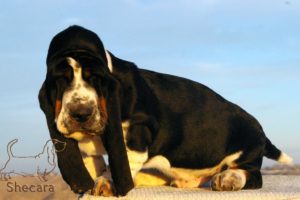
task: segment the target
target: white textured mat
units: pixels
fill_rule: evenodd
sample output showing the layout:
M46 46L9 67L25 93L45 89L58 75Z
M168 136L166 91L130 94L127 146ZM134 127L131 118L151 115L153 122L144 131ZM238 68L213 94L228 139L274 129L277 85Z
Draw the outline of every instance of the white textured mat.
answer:
M106 198L108 197L97 197L86 195L80 199L83 200L99 200L103 199L108 200L114 199L123 200L177 200L194 199L217 200L252 200L256 199L261 200L300 200L300 176L271 175L263 176L264 184L263 188L258 190L245 190L234 192L219 192L211 191L207 188L201 189L178 189L170 187L152 187L138 188L134 189L127 194L127 196L118 198L114 197Z

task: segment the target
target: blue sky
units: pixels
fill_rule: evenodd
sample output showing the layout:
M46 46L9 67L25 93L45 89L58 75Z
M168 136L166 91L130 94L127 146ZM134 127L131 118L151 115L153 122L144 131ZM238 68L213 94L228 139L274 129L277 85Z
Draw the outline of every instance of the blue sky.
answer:
M38 91L45 77L46 66L45 61L49 43L53 36L70 25L77 24L90 29L98 34L107 48L117 56L135 62L139 67L185 77L203 83L216 91L229 100L241 106L259 120L269 138L279 147L291 155L300 163L300 130L299 126L300 110L300 2L295 0L223 0L118 0L103 1L53 0L49 1L33 0L12 0L0 2L0 104L0 168L7 159L6 144L16 137L20 141L12 148L16 155L32 155L39 152L49 137L44 115L39 108L37 97Z

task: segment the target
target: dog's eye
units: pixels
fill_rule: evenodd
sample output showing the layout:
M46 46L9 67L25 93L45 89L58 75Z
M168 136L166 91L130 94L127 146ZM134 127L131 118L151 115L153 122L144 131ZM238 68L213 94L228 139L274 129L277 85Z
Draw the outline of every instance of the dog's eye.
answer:
M57 65L53 72L53 76L57 78L64 78L68 80L72 80L73 76L72 68L64 63Z
M72 80L72 74L73 76L72 71L71 69L68 69L64 71L63 76L69 80Z
M83 72L81 73L83 73L83 77L86 79L89 79L91 77L92 73L90 68L83 68Z

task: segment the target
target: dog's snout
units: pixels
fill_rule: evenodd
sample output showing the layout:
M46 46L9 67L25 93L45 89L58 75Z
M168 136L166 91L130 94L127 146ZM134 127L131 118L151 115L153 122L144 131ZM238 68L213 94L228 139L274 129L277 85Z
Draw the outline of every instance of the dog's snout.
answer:
M80 123L87 121L92 115L93 111L92 107L86 105L80 104L79 105L71 106L69 107L70 111L70 116L75 120L78 122L82 122Z

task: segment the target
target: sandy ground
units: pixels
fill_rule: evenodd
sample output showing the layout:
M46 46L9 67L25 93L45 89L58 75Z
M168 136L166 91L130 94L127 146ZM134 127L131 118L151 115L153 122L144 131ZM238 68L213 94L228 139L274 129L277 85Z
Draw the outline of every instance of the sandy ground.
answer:
M61 176L52 174L53 175L46 176L48 180L44 182L40 181L37 177L23 177L19 176L13 177L7 181L3 180L0 180L0 200L33 200L31 199L38 200L68 200L77 199L77 195L72 192L67 184L63 180ZM291 167L279 165L263 169L262 171L264 175L300 175L300 165Z
M59 175L51 175L47 176L48 181L44 182L40 181L37 177L13 177L6 181L0 179L0 200L57 200L68 200L77 199L77 195L72 192L67 184L63 180Z

